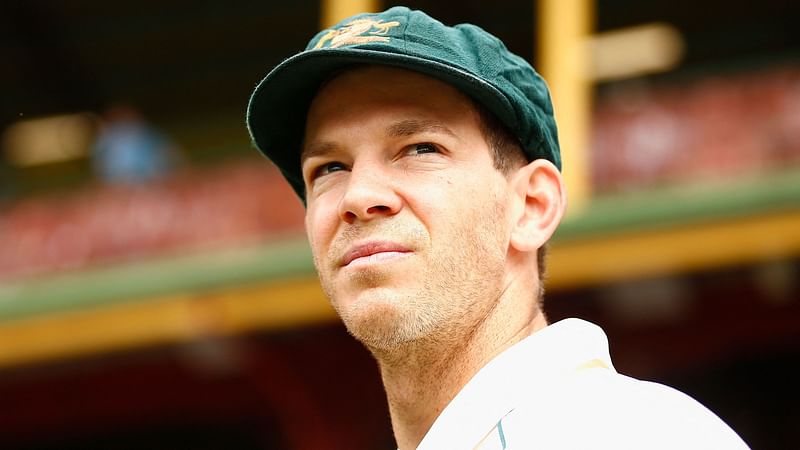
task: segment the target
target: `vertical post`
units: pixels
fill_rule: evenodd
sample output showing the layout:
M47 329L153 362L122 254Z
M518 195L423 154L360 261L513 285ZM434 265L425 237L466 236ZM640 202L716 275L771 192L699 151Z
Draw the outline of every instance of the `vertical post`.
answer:
M359 13L377 12L380 5L380 0L321 0L321 10L320 25L322 29L328 28L334 25L343 19Z
M588 75L590 61L586 41L592 31L595 19L594 0L537 0L537 28L538 56L536 66L548 83L552 94L558 127L565 179L570 201L570 213L579 212L588 201L591 194L589 155L588 151L592 97L592 86Z

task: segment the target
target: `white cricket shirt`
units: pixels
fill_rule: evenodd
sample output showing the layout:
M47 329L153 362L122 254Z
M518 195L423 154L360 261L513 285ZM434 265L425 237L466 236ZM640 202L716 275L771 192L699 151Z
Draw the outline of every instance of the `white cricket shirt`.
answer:
M736 433L708 409L687 395L667 386L638 380L617 373L610 360L607 338L598 326L579 319L566 319L544 328L511 347L493 359L474 376L440 414L420 444L418 450L504 449L509 450L538 449L748 449L746 445Z

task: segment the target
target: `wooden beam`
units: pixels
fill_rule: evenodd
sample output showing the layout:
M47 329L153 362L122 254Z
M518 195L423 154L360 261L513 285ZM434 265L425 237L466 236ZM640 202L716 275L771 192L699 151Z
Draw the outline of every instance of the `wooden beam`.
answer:
M378 12L381 2L377 0L321 0L321 12L320 23L321 29L329 28L346 18L361 13L371 13Z
M558 126L564 176L570 202L569 214L573 215L587 205L591 192L588 146L588 137L592 99L591 86L588 75L590 62L586 43L594 25L594 0L537 0L537 30L538 54L534 64L548 82L553 100Z
M184 342L208 336L226 336L256 330L274 330L299 327L332 320L336 317L314 277L273 282L199 294L174 295L89 309L21 319L0 324L0 368L27 364L56 359L70 358L143 347Z
M713 269L742 264L749 264L797 257L800 253L800 210L714 222L701 223L622 233L617 235L561 242L554 245L548 263L550 274L548 285L551 289L575 289L585 286L616 282L638 278Z

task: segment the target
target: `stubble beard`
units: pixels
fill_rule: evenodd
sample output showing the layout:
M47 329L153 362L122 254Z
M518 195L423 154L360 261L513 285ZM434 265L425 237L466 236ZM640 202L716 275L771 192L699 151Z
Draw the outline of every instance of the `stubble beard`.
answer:
M381 270L360 271L349 281L362 289L372 289L370 296L344 308L337 300L339 294L330 279L321 273L320 279L323 289L350 333L380 359L388 358L393 354L406 354L413 348L431 347L446 348L462 345L487 316L503 289L502 283L506 253L502 220L496 220L506 213L498 201L494 207L476 211L469 217L463 217L451 235L459 242L441 242L424 253L417 280L422 280L417 289L402 290L402 286L384 287L391 282L392 273Z

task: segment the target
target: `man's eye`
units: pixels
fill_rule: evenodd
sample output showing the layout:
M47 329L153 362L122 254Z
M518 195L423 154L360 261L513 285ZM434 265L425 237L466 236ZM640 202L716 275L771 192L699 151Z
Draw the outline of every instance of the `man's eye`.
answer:
M409 154L417 154L436 153L440 150L438 148L435 144L429 143L421 143L417 144L409 146Z
M321 165L314 170L314 178L330 174L330 173L346 169L345 164L338 162L330 162Z

